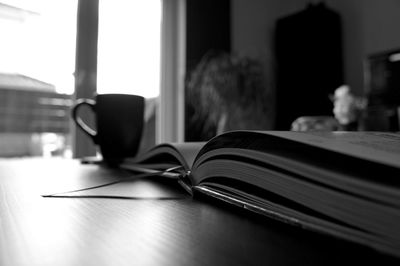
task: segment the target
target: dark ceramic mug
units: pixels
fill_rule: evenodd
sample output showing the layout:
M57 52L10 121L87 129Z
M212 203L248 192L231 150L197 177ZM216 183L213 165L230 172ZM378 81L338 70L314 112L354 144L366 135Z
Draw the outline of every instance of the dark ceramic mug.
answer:
M121 94L101 94L96 96L94 100L90 99L78 99L72 110L72 117L77 126L83 130L99 147L103 158L105 162L111 165L118 165L124 158L135 156L138 150L142 136L144 115L144 99L142 96ZM94 129L87 125L79 116L79 108L86 105L91 108L95 115L96 128Z

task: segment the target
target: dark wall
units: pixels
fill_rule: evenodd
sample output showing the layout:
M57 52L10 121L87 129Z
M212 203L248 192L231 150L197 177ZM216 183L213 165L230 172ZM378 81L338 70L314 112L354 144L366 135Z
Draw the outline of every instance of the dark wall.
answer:
M231 49L230 16L230 0L201 0L187 0L186 9L187 7L187 28L186 37L187 35L186 50L187 70L192 70L197 64L206 52L212 49L225 51L229 52Z

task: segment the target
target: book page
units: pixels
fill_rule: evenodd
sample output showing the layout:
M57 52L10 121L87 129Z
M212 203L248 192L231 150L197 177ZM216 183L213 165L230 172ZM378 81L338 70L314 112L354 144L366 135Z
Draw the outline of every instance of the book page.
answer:
M329 150L380 163L400 168L400 134L385 132L302 132L280 131L270 131L265 133L287 139L292 140L310 145Z
M126 158L121 166L132 170L135 166L149 168L149 170L159 170L168 168L172 166L177 165L183 166L186 170L190 170L197 154L204 145L204 142L185 142L183 143L166 143L160 144L154 147L148 151L144 153L140 154L133 158Z
M204 146L205 142L186 142L184 143L173 143L171 144L181 155L184 159L188 167L191 168L196 157L201 148Z

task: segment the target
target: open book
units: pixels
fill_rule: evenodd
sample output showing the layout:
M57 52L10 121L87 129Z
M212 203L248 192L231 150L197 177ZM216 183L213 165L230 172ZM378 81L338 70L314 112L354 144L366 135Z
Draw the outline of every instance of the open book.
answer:
M233 131L218 136L205 143L161 144L135 158L126 160L120 167L141 172L154 172L161 171L161 175L177 179L190 193L202 193L291 224L326 233L367 245L384 252L400 257L400 134L377 132L331 132Z

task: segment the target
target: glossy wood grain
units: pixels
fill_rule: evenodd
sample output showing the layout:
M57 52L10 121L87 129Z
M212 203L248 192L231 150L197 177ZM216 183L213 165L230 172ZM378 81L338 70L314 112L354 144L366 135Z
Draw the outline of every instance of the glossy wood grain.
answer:
M0 159L0 265L335 265L347 263L366 264L399 265L399 260L380 254L367 248L284 224L266 218L216 201L201 197L192 198L174 182L154 178L123 183L125 194L131 192L133 198L43 198L42 194L66 191L103 183L130 176L130 173L109 170L95 165L81 165L78 161L55 159L51 160L35 159Z

